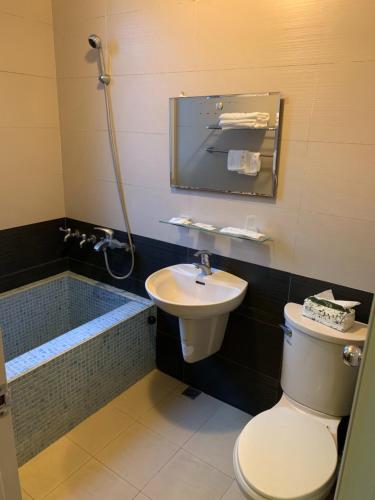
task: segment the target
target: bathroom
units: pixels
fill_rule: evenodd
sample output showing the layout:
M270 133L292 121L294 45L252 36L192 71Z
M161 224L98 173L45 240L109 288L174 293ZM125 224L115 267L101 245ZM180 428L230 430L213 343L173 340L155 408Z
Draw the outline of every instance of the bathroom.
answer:
M0 417L0 500L86 499L189 500L302 499L371 500L375 498L373 418L375 407L372 385L375 361L375 335L371 312L375 282L375 145L372 122L375 111L375 6L371 0L215 0L8 0L0 3L2 37L0 64L0 138L2 175L0 205ZM340 360L316 373L308 394L336 380L335 396L351 378L345 411L319 411L329 417L331 447L308 453L308 445L282 446L290 440L277 415L269 432L259 431L259 441L248 448L261 478L241 480L240 439L270 412L282 411L288 392L285 371L290 335L297 339L295 315L290 306L329 289L336 300L357 302L354 328L361 340L307 318L315 341L298 361L297 381L320 345L334 345ZM193 276L194 298L186 307L218 308L207 318L184 316L178 301L192 293L185 283ZM242 175L234 153L250 149L258 171ZM323 480L316 464L328 463L330 452L334 470ZM225 113L246 113L245 123L233 124ZM178 276L165 286L168 300L158 295L159 282ZM296 463L297 449L306 457L308 472ZM317 341L322 328L334 338L334 343ZM239 290L230 300L224 293Z

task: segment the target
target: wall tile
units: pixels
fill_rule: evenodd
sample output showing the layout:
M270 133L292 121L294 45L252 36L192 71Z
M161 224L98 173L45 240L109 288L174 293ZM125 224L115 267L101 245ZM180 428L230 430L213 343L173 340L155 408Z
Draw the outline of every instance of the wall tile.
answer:
M4 71L29 74L50 77L54 77L56 72L55 63L52 26L48 24L43 24L37 21L32 20L12 15L0 14L0 28L3 39L0 47L1 69Z
M375 99L372 82L375 69L375 62L359 62L321 66L319 73L319 81L311 121L310 140L315 141L366 144L374 144L374 137L372 131L372 126L375 109Z
M179 338L173 338L158 331L156 342L156 359L157 367L164 372L180 380L184 380L184 364L181 347L181 343Z
M58 129L32 128L0 128L0 147L2 154L2 180L15 178L18 176L23 176L29 179L31 175L38 177L46 175L62 175L62 169L60 153L60 135Z
M98 82L96 77L90 78L82 78L76 79L66 78L58 80L58 87L60 122L62 129L81 130L107 130L104 94L102 85Z
M110 13L114 10L113 2L109 2L110 6L108 18L108 34L113 74L118 75L140 73L157 73L171 71L175 72L193 69L196 65L197 57L196 22L196 3L191 1L176 2L172 0L166 0L162 2L139 1L132 9L128 8L121 12ZM127 7L129 2L124 3Z
M45 23L52 24L52 15L51 0L34 0L31 2L28 0L0 0L0 11L17 16L23 17L39 21Z
M253 415L270 408L276 403L279 398L279 393L278 382L255 372L240 365L232 362L221 356L215 355L193 364L185 364L184 375L184 382L189 384L221 400Z
M305 211L301 211L296 242L295 261L293 268L295 273L328 281L372 292L374 288L373 260L375 253L375 222L355 220L348 218L323 215Z
M4 230L0 230L0 290L1 292L62 272L68 268L67 254L62 243L61 234L57 228L65 225L65 219L58 219Z
M321 4L321 43L324 48L324 57L328 62L347 61L359 61L374 60L375 56L375 36L373 28L372 21L375 15L375 8L374 3L366 0L359 0L354 3L350 0L330 0Z
M234 362L268 376L276 380L280 379L283 342L283 335L282 330L278 327L259 322L250 318L241 312L235 312L231 314L224 340L224 343L220 352L222 356Z
M306 160L306 172L301 207L302 209L318 213L339 216L367 221L375 222L375 201L373 193L373 185L369 180L373 174L375 166L375 146L369 145L321 143L310 143Z
M56 84L54 79L30 76L8 73L2 73L0 81L0 106L2 110L0 118L0 127L47 127L54 128L58 127L58 115L56 103Z
M319 62L322 56L320 33L321 28L320 3L315 1L307 0L296 3L291 1L283 2L244 2L236 0L229 4L224 1L206 0L198 3L198 41L199 45L198 60L202 68L216 68L262 66L287 66L301 64L308 60L314 63ZM220 36L213 36L217 31L220 25ZM249 19L254 20L249 29ZM226 43L229 39L233 43ZM240 47L247 47L241 51Z
M104 16L106 11L106 0L52 0L53 15L54 23L59 23L60 27L73 22L79 22L84 19L99 17Z
M63 180L61 174L52 175L48 174L40 176L34 176L32 184L30 181L30 176L23 176L8 172L8 177L3 180L0 185L0 197L2 206L7 208L0 211L0 229L4 229L36 222L63 217L65 212L63 193Z

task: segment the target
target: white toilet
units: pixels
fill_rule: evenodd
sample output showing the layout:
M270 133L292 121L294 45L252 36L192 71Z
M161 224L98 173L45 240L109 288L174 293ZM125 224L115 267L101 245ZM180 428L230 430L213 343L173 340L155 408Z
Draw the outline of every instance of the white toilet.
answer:
M357 322L348 332L340 332L302 316L302 305L290 303L285 306L285 331L281 383L283 395L280 401L272 408L254 417L246 426L238 437L234 451L234 468L237 481L245 496L253 500L322 500L327 497L335 480L338 460L337 443L337 429L342 416L349 415L359 366L349 366L343 362L343 348L347 345L362 347L366 337L367 325Z

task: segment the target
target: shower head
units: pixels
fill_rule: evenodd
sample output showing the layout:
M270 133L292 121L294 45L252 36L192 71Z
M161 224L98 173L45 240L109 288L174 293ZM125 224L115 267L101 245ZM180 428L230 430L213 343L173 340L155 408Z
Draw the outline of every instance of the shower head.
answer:
M88 37L88 41L91 47L95 49L99 49L103 46L102 45L100 37L94 34L92 34Z
M91 34L88 38L88 41L90 45L93 49L97 49L99 52L99 69L100 73L98 78L100 82L106 85L108 85L109 84L111 79L110 75L106 73L105 68L105 64L102 51L102 45L101 38L95 34Z

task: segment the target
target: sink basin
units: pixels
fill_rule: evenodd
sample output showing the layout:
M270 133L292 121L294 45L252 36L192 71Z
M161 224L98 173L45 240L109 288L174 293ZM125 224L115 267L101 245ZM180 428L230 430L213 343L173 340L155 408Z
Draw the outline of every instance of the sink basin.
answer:
M182 318L191 319L205 318L230 312L240 305L246 292L247 282L229 273L212 268L212 275L206 276L202 275L201 271L195 268L193 264L179 264L162 269L149 276L145 285L150 298L162 309L171 314Z
M229 273L212 268L212 275L206 276L192 264L179 264L159 270L148 277L145 284L148 294L158 307L168 313L179 317L182 346L185 360L189 362L195 362L216 352L220 349L223 340L229 313L241 304L246 292L247 282Z

